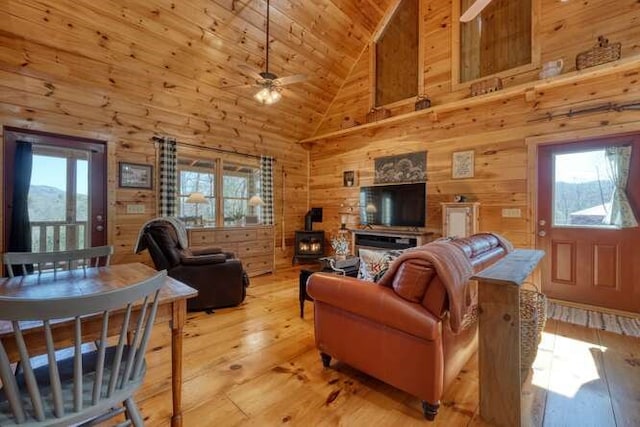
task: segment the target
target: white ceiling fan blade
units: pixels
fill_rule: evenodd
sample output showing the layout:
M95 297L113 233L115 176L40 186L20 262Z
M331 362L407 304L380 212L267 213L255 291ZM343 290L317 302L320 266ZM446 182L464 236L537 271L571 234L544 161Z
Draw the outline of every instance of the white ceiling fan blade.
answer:
M464 13L460 18L460 22L468 22L474 19L477 15L481 13L484 8L492 1L490 0L476 0Z
M307 76L303 74L295 74L297 75L288 76L280 78L274 79L274 83L280 86L288 85L305 81L307 80Z

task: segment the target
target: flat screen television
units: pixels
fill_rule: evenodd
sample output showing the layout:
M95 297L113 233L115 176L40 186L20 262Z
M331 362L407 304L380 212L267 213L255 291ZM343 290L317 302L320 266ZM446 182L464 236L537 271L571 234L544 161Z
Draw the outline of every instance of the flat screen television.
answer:
M365 187L360 187L360 224L367 225L425 227L426 193L426 183L413 183L409 184L386 185Z

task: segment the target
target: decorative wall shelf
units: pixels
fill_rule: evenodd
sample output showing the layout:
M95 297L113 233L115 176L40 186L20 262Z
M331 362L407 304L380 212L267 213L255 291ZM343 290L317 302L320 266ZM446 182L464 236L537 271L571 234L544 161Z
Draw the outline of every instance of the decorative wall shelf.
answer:
M541 80L533 81L509 87L492 93L466 98L420 110L394 116L381 120L306 138L297 142L301 144L321 143L326 140L357 133L369 129L386 126L394 123L412 120L422 117L431 117L435 122L439 113L454 111L485 104L520 95L524 96L527 102L535 102L537 92L554 88L571 85L584 80L606 76L621 72L640 69L640 54L618 61L567 73Z

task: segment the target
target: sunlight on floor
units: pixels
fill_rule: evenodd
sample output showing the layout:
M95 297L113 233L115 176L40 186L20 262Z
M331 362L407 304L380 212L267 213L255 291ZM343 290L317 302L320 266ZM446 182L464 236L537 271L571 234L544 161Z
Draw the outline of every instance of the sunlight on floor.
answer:
M572 399L583 386L602 377L602 362L603 354L608 348L593 343L565 337L544 332L533 367L532 384L539 387ZM556 351L562 348L566 351Z

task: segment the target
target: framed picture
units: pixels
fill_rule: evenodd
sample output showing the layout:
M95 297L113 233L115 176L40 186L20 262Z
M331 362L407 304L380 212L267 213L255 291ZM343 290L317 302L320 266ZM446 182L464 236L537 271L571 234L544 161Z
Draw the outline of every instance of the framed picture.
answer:
M474 150L469 150L467 151L454 152L452 158L452 179L469 178L474 178Z
M346 187L352 187L356 185L355 178L355 171L347 171L343 172L343 186Z
M153 169L152 165L119 162L119 187L125 188L129 188L152 189L153 183L153 175L152 173Z
M404 183L427 182L427 151L414 152L392 156L374 158L374 184L387 184Z

